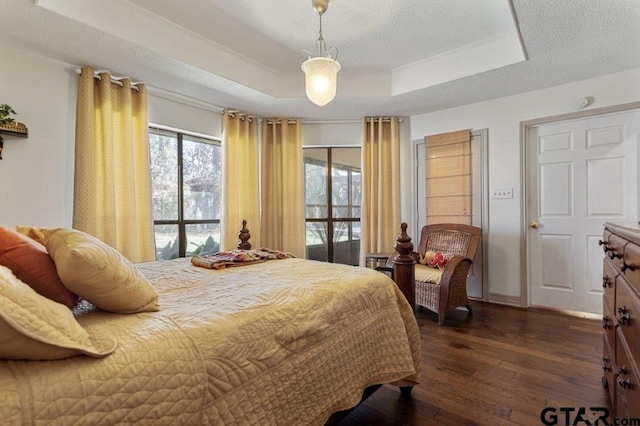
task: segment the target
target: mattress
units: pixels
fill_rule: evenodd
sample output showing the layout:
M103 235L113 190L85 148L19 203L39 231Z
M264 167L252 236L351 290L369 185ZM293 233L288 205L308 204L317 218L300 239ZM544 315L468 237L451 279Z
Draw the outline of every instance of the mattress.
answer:
M274 260L259 264L219 270L211 270L191 265L188 258L137 265L158 291L161 308L159 312L124 315L90 309L77 313L78 322L91 334L116 339L119 346L113 354L100 359L81 356L55 361L0 361L0 414L3 424L189 424L323 424L331 414L358 404L364 388L372 384L391 383L401 386L417 385L420 371L420 337L414 314L405 298L387 276L370 269L298 259Z

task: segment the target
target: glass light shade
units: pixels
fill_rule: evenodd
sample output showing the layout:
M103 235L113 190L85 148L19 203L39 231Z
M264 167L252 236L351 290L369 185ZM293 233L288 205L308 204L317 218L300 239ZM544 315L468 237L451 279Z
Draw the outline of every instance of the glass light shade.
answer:
M341 68L339 62L329 57L315 57L307 60L301 66L302 70L305 74L306 95L312 102L319 106L323 106L335 99L337 83L337 75Z

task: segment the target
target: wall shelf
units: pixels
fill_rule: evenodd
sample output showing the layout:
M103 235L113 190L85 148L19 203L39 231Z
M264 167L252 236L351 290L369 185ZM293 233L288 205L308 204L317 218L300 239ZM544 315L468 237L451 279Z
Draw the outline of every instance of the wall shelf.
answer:
M14 122L0 127L0 135L4 135L23 138L28 138L28 130L26 126L22 123Z
M26 126L22 123L17 122L13 122L6 125L0 127L0 160L2 160L2 152L4 143L3 134L9 137L28 138L28 130Z

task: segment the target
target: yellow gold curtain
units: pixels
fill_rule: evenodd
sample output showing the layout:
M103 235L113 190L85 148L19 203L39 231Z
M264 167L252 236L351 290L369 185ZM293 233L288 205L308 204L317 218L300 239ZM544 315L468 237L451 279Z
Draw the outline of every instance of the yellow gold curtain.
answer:
M426 224L449 223L471 224L472 215L471 170L471 137L470 130L459 131L425 137L426 175Z
M142 84L137 85L138 90L132 89L130 79L123 79L120 84L112 83L110 73L100 73L100 79L96 79L91 68L84 66L78 80L78 90L76 112L76 130L73 227L99 238L119 251L132 262L139 262L155 260L153 225L146 86Z
M261 181L262 189L262 246L288 251L301 258L306 257L304 183L302 142L300 120L275 119L271 120L264 119L262 123L262 142L261 146L262 166L262 177Z
M361 242L360 265L366 265L364 260L366 253L379 253L392 252L399 231L400 221L400 152L399 122L397 117L385 118L377 117L363 119L362 167L362 206L361 225L362 229Z
M223 139L222 143L223 165L223 173L222 214L221 225L222 241L221 250L231 250L236 248L242 220L247 220L247 227L251 232L251 238L249 242L256 248L261 246L260 220L259 153L258 128L258 122L257 118L225 110L223 117Z

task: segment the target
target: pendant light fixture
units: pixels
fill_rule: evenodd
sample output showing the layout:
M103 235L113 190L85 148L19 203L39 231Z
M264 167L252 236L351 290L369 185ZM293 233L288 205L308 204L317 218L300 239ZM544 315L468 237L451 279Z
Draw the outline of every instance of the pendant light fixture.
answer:
M302 53L308 58L302 63L301 68L305 75L305 85L307 97L314 103L319 106L324 106L333 100L336 94L337 80L337 75L341 68L340 64L337 60L337 49L334 47L327 49L325 43L322 32L322 16L328 8L329 0L312 0L313 9L319 14L319 37L316 41L315 49L311 52L303 49Z

